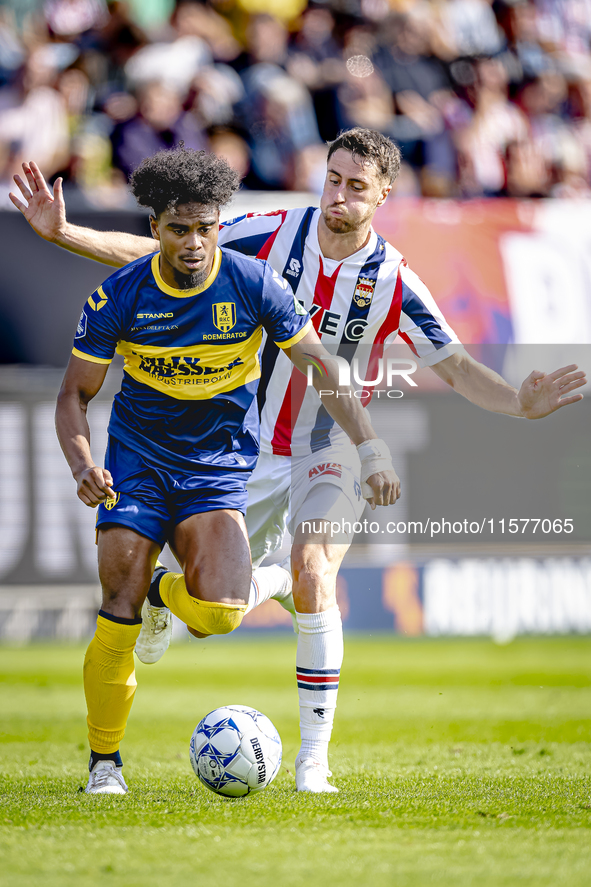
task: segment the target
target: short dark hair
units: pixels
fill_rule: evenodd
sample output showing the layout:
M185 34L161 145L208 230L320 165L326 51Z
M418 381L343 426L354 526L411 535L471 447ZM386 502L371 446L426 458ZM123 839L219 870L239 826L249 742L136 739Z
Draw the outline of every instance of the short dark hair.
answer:
M328 160L339 148L349 151L353 156L374 164L381 176L391 184L396 178L399 172L401 160L401 152L397 145L389 138L377 131L360 127L356 127L341 132L335 140L329 143Z
M239 176L226 161L213 154L188 149L182 145L169 150L162 150L143 160L132 174L130 180L131 190L140 205L151 209L156 217L166 210L183 204L192 203L220 207L228 203L240 185Z

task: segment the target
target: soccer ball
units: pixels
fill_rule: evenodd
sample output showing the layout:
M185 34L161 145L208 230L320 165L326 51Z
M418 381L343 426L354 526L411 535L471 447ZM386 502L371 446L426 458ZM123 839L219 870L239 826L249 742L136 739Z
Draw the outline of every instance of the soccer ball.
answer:
M190 740L190 758L193 769L200 780L207 788L219 794L230 797L239 797L264 789L275 777L281 764L282 746L280 737L272 722L263 714L254 709L241 705L230 705L216 709L204 717L197 726Z

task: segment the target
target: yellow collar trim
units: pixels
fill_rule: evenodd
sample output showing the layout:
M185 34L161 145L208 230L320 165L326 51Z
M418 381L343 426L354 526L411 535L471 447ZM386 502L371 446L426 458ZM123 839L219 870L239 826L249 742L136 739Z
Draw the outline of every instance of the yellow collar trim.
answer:
M160 290L169 295L179 298L184 298L194 296L204 291L213 283L217 276L221 265L222 255L220 248L217 246L211 272L203 283L199 287L192 289L180 289L172 287L165 283L160 273L159 266L160 252L156 253L151 260L151 269L156 283Z

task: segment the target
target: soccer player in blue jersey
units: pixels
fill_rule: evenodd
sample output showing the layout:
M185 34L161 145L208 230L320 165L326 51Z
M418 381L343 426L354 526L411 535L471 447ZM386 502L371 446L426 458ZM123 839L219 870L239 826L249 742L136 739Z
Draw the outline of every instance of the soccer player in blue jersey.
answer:
M141 615L158 553L168 541L183 568L184 581L161 584L156 607L168 607L198 636L227 633L237 627L246 611L251 587L251 559L245 523L246 484L258 456L259 419L255 395L260 375L259 353L264 330L304 373L309 355L323 359L332 377L321 385L339 391L338 376L309 319L286 283L266 262L217 247L219 209L238 188L238 177L222 159L180 148L145 159L132 176L131 187L139 203L152 209L151 226L160 252L134 261L112 275L89 297L80 317L71 357L59 395L56 416L58 437L84 503L97 508L98 558L103 597L95 634L85 657L84 676L91 754L88 793L125 793L119 751L135 689L133 652L141 624ZM88 404L100 389L115 351L125 357L122 387L114 400L104 469L92 458L86 413ZM376 437L366 413L349 391L349 397L326 397L327 408L358 446ZM376 504L395 502L399 484L390 464L382 460L369 480Z

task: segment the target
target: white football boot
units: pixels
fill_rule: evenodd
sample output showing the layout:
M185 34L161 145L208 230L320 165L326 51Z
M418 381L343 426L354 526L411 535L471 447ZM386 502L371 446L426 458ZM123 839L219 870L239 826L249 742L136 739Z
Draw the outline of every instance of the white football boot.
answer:
M114 794L121 795L127 793L128 788L122 775L121 768L116 767L115 762L110 760L98 760L90 773L88 783L84 793L93 794Z
M151 605L147 597L141 610L142 620L142 626L135 647L135 652L139 660L145 664L152 664L156 662L164 655L171 641L173 624L171 611L166 607L157 607ZM162 574L168 570L157 562L152 581L159 580Z
M329 783L328 779L332 774L328 767L312 758L302 758L298 756L295 765L295 778L297 791L305 791L313 793L338 793L339 789Z

